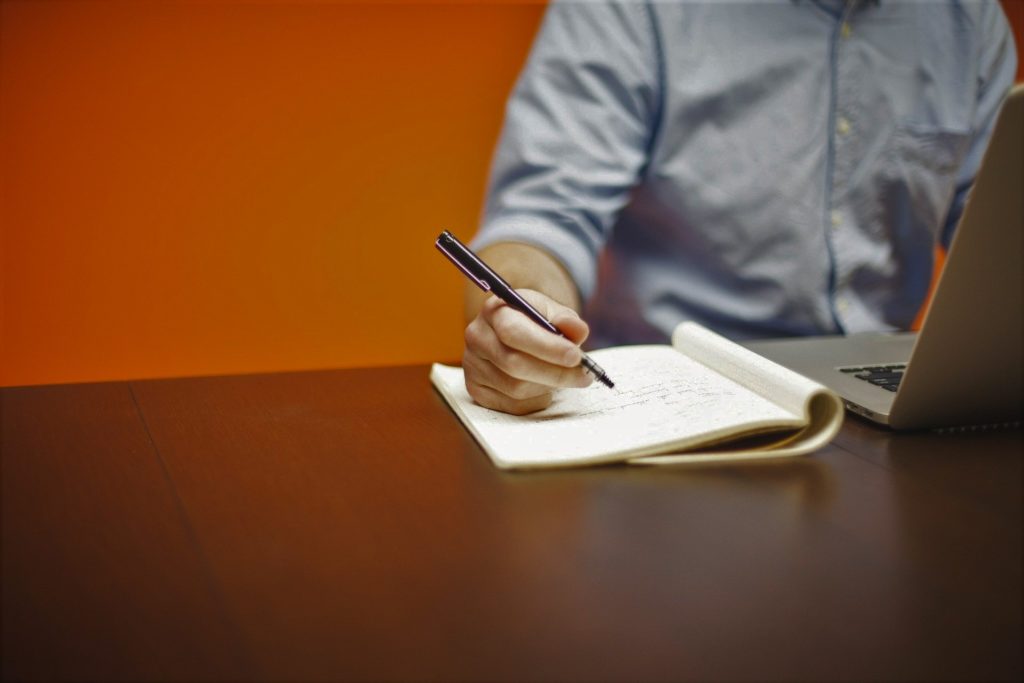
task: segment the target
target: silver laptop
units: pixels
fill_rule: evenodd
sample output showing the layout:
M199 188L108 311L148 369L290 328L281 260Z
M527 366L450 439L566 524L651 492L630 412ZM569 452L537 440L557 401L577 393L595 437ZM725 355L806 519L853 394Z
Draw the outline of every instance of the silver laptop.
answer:
M748 342L743 345L840 393L850 411L896 429L949 428L1020 423L1022 416L1022 346L1024 236L1024 86L1017 85L1004 104L921 329L919 333L873 334Z

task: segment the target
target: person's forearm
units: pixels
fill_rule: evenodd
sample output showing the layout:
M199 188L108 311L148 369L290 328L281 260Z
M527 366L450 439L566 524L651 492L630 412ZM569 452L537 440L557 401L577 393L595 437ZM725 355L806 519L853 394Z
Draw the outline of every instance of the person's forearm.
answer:
M559 261L542 249L522 243L503 242L488 246L479 252L479 257L515 288L533 289L578 312L580 308L579 294L574 282ZM471 283L467 283L464 300L464 309L467 322L472 321L478 314L487 294Z

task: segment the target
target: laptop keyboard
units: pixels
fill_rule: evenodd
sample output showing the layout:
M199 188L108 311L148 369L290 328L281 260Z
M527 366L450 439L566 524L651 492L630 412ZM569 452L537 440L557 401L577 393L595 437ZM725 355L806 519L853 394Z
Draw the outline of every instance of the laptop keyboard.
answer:
M895 364L872 366L844 367L838 369L842 372L863 380L889 391L896 392L907 365L903 364Z

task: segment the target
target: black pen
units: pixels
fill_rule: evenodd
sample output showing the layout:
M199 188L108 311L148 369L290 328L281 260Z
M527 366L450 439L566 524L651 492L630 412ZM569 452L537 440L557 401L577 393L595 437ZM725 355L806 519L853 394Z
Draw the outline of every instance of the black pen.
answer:
M515 291L509 284L447 230L444 230L434 244L452 263L484 291L490 291L511 307L521 312L537 324L552 333L565 337L565 335ZM613 388L614 384L602 368L583 352L581 365L606 387Z

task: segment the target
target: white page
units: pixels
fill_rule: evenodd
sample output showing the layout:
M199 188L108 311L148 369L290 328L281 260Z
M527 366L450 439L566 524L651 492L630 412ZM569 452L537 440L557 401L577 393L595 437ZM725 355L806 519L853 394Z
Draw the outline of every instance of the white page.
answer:
M595 382L590 388L558 391L550 408L525 416L514 416L480 407L466 393L462 369L434 364L432 378L498 467L509 468L559 466L619 460L712 441L743 430L802 425L803 410L792 412L666 346L633 346L600 350L590 354L617 384L613 390Z
M677 326L672 336L673 347L679 352L762 395L793 413L804 416L808 402L813 395L828 391L824 386L720 336L696 323L684 322Z

